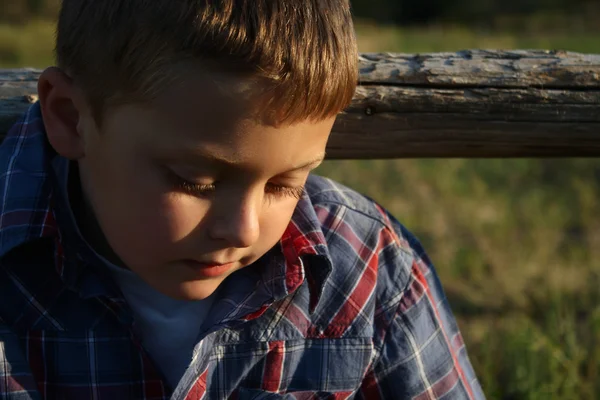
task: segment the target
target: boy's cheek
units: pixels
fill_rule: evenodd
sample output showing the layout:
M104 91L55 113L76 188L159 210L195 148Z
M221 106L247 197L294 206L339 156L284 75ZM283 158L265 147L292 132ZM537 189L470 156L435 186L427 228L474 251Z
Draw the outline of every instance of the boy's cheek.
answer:
M110 201L107 208L100 206L102 215L98 215L107 240L113 249L124 261L132 257L139 259L154 258L166 252L168 247L177 241L177 225L173 225L172 216L158 199L130 197L117 202Z
M186 221L181 218L181 214L170 208L163 206L165 205L158 201L153 202L149 201L136 209L131 211L136 214L131 216L130 225L127 229L132 237L128 240L141 243L148 251L157 250L165 247L174 245L189 234L190 227L186 226L193 222L191 218Z
M260 225L261 241L263 245L265 253L267 251L279 241L289 224L297 202L291 202L287 204L282 204L276 207L270 207L268 211L261 218Z

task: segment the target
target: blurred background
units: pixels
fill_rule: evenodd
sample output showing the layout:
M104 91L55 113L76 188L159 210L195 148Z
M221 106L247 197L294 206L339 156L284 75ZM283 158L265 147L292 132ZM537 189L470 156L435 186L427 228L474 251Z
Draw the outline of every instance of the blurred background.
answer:
M489 399L600 399L600 196L600 160L590 159L426 159L413 160L328 161L318 171L375 198L420 238L436 266L464 335L472 362ZM470 48L523 49L556 49L600 54L600 0L353 0L360 52L422 52L455 51ZM0 67L43 67L52 64L53 29L60 0L0 0Z

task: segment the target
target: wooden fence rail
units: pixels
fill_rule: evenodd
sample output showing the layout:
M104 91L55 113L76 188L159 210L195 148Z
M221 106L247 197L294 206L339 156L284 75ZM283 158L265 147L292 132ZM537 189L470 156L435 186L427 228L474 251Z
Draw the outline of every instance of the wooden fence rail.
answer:
M600 156L600 56L556 51L474 51L415 55L397 54L362 54L360 58L360 83L353 102L339 117L328 146L328 157L334 159L347 158L464 157L548 157ZM31 69L0 70L0 136L4 135L9 127L36 97L36 82L40 71Z

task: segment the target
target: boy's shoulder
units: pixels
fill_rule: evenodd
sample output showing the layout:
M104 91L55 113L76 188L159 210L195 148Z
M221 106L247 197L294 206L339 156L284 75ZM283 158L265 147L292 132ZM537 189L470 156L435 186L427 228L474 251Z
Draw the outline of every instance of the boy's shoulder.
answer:
M416 238L386 209L375 200L357 191L331 179L316 175L310 175L306 184L306 191L313 207L325 228L330 229L337 225L344 223L363 239L373 234L377 234L380 229L388 231L392 236L398 249L413 255L416 246L420 246Z
M315 206L336 205L345 209L361 214L366 218L378 221L382 224L387 224L385 216L385 210L374 200L338 182L326 177L311 174L308 179L305 187L308 195Z
M341 280L350 281L354 275L356 283L365 279L365 271L371 269L376 276L374 283L387 298L379 298L383 302L388 302L397 297L411 280L415 263L423 264L429 261L418 240L387 210L374 200L346 186L330 179L312 174L306 183L306 191L326 242L328 255L333 265L333 276ZM356 269L360 269L360 273L356 273Z

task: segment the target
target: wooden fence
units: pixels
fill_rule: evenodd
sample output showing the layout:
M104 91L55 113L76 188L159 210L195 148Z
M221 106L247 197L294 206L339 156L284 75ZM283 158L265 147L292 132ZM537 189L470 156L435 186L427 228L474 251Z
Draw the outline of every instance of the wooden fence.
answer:
M399 54L362 54L360 58L360 83L352 104L338 118L328 146L328 157L332 159L431 157L567 157L600 155L600 56L556 51L477 51L413 55ZM36 99L36 82L40 71L31 69L0 70L0 136L4 135L21 113Z

